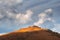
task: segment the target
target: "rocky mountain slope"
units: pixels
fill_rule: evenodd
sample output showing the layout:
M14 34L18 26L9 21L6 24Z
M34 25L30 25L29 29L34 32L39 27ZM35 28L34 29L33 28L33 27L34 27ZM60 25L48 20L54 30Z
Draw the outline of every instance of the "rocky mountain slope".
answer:
M59 34L48 29L44 29L37 26L30 26L27 28L23 28L19 30L9 33L5 35L0 36L0 40L60 40L60 34Z

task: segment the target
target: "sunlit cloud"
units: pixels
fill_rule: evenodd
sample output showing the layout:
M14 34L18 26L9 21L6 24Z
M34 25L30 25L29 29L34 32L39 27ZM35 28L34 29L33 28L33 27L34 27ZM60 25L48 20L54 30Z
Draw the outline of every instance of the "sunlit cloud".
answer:
M7 34L8 33L0 33L0 36Z
M39 20L38 21L33 24L35 25L41 25L42 24L47 20L51 21L51 17L50 19L48 16L52 11L52 9L48 8L50 9L47 9L43 12L39 14L38 13Z
M16 21L20 23L20 24L24 24L27 23L33 19L31 17L33 13L31 10L27 10L26 13L27 14L24 14L20 13L16 15Z

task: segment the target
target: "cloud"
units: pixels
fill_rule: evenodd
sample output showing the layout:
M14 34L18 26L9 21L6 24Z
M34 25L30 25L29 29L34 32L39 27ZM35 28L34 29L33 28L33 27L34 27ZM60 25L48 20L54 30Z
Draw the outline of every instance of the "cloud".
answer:
M1 3L5 5L9 5L10 6L18 3L22 3L24 1L22 0L0 0L0 4Z
M16 15L16 21L20 23L20 24L24 24L32 20L31 15L32 17L33 12L31 10L27 10L26 13L27 14L24 14L20 13Z
M45 9L45 13L51 13L52 11L52 9L50 8L46 10Z
M5 15L0 15L0 19L4 18L4 16L8 17L4 19L5 20L5 19L9 21L6 21L6 22L10 21L14 20L14 25L15 23L19 24L23 24L27 23L33 19L31 18L33 14L34 13L30 10L27 10L26 13L19 13L15 14L9 11L6 11ZM11 19L12 20L10 20L10 19Z
M28 10L24 10L25 6L23 7L23 5L22 5L22 7L21 7L20 3L22 3L23 2L23 0L0 0L0 21L2 23L4 21L4 23L7 23L8 24L10 22L10 23L13 23L14 22L13 26L16 22L17 24L24 24L27 23L32 20L31 17L33 13L32 12L31 10L28 9ZM21 10L23 11L23 13L21 13ZM18 11L17 13L16 11ZM21 10L18 9L21 9ZM7 21L7 20L9 20ZM8 22L8 21L10 21ZM24 3L23 4L24 4ZM2 4L2 5L1 5ZM17 5L17 6L16 6ZM20 7L21 7L21 8ZM23 8L22 7L23 7ZM22 8L22 9L21 9ZM22 9L23 9L23 10ZM24 10L24 11L23 10ZM16 13L15 12L16 12ZM26 12L26 13L25 13ZM10 24L9 25L10 25Z
M0 18L1 20L4 16L3 17L0 13Z
M8 33L0 33L0 36L7 34Z
M55 27L50 30L60 33L60 24L55 24Z
M39 20L38 21L34 23L34 25L38 25L38 26L42 24L47 20L51 21L51 19L52 18L48 17L48 14L49 16L52 11L52 9L50 8L48 9L47 9L43 12L39 14L38 13Z
M17 3L21 3L23 0L15 0Z
M6 14L8 18L10 18L15 19L15 15L17 15L9 11L6 11Z

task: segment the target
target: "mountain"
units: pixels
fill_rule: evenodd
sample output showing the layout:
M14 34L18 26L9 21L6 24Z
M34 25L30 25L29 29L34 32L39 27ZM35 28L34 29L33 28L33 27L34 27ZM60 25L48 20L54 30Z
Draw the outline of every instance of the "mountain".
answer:
M0 40L60 40L60 34L59 34L48 29L41 28L37 26L30 26L27 28L22 28L16 31L9 33L5 35L0 36Z

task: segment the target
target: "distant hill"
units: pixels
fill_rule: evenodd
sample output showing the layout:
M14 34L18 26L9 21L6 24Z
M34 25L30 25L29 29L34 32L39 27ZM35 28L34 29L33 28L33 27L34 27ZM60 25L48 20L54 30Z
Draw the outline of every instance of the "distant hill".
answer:
M27 28L23 28L19 30L15 31L5 35L0 36L0 40L60 40L60 34L59 34L48 29L44 29L37 26L30 26Z

